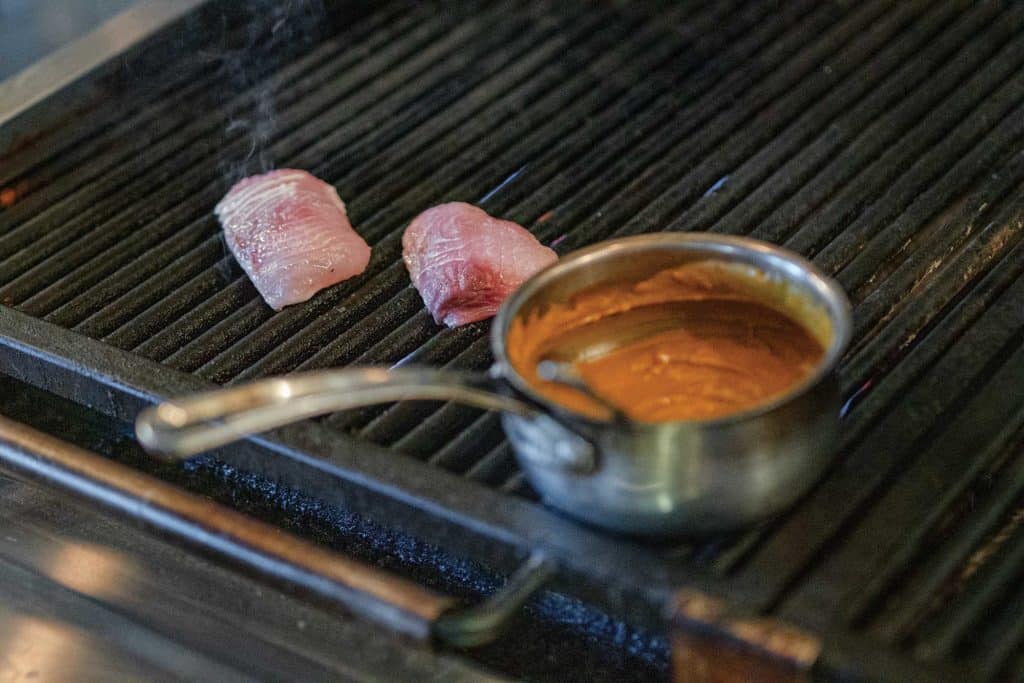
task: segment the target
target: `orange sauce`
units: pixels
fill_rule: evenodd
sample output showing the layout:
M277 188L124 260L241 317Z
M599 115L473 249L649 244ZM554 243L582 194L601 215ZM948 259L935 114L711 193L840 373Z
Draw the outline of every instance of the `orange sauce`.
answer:
M569 362L592 392L621 409L630 418L645 422L712 419L747 410L783 394L814 372L824 353L822 335L812 333L777 302L784 298L759 276L743 272L722 261L699 261L661 272L641 282L601 286L576 295L567 304L553 304L513 320L508 339L509 356L513 366L541 395L562 405L596 417L605 413L592 399L565 385L543 381L535 372L538 362L547 359Z

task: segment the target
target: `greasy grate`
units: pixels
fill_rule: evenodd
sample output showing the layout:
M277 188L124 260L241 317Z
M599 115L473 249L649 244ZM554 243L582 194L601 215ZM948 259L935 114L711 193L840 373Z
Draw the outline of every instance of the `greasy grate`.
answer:
M855 627L924 661L958 658L986 675L1023 675L1024 606L1024 411L1024 224L1024 5L1007 2L949 2L768 3L736 1L623 6L583 3L387 4L349 21L346 7L333 7L309 25L334 27L321 40L297 40L310 32L223 30L205 54L165 66L163 87L141 97L131 88L77 131L65 126L3 158L0 177L0 300L24 312L221 385L288 371L358 364L426 364L481 368L489 363L485 324L439 330L424 311L399 259L401 231L414 214L441 201L466 200L525 225L561 253L612 236L656 230L704 230L753 235L803 252L840 280L855 303L856 338L842 368L848 414L840 464L804 502L772 524L735 539L672 548L666 557L708 568L759 598L760 606L821 629ZM267 166L306 168L337 186L354 223L375 249L367 273L278 314L268 309L224 250L210 209L234 179ZM327 418L323 424L497 489L529 497L495 416L454 405L415 403L355 411Z

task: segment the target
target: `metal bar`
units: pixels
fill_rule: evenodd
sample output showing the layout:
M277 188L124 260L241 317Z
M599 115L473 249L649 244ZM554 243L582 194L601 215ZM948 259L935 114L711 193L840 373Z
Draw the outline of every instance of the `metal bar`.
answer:
M903 171L907 165L891 161L896 154L888 154L889 163L877 164L879 156L886 152L893 135L912 128L927 114L934 113L935 109L920 109L921 97L905 100L859 132L853 143L832 159L825 169L790 196L783 196L784 201L775 209L758 220L753 235L765 239L780 241L794 234L804 225L817 224L808 218L813 215L822 220L837 221L842 224L840 211L849 211L855 197L859 197L872 186L870 174L863 176L863 169L871 164L892 174L894 165ZM931 88L946 91L956 85L967 75L974 76L976 72L960 70L959 59L954 59L933 76L941 85ZM997 22L994 27L974 38L968 45L967 61L972 62L977 59L977 54L986 55L995 47L987 33L1000 33L1000 27ZM922 150L917 139L904 139L901 150ZM962 104L970 98L961 95L957 101ZM885 183L873 186L884 188Z
M559 207L558 212L570 211L573 220L583 227L560 245L564 251L580 247L582 243L611 235L662 229L667 225L670 212L705 193L724 173L770 141L778 133L836 86L836 81L820 69L822 63L835 64L842 74L852 71L872 56L872 49L904 32L910 22L924 11L924 6L916 3L884 4L863 3L823 28L764 79L726 101L725 110L707 119L695 114L700 127L684 127L685 136L669 139L673 145L667 149L659 144L656 156L638 160L639 168L618 163L614 182L604 182L596 203L593 198L577 208ZM585 200L594 190L577 193ZM745 130L745 135L735 135L736 130ZM688 171L680 177L677 168Z
M993 634L990 640L986 640L986 649L983 656L975 659L976 665L985 677L993 679L998 678L1000 671L1006 667L1015 654L1024 652L1024 619L1019 618L1024 612L1024 589L1018 588L1015 592L1010 591L1001 606L1001 619L988 629ZM1006 675L1004 680L1014 680L1012 676Z
M223 382L240 368L239 359L248 363L281 346L277 341L284 335L293 336L310 323L320 326L333 321L331 317L342 314L351 320L350 307L365 311L358 287L376 298L382 295L390 298L407 285L407 276L400 262L400 234L405 222L437 198L439 190L450 196L465 196L465 190L448 187L448 183L465 174L465 165L457 161L441 164L439 172L423 175L425 170L438 168L438 159L457 151L460 160L485 158L483 150L473 146L464 151L457 145L448 144L439 147L439 153L411 165L410 172L423 180L397 197L393 195L375 200L369 207L375 213L360 224L361 233L377 240L369 269L360 279L325 292L309 305L286 310L270 319L261 302L254 301L241 312L218 306L225 316L235 317L218 328L219 336L211 335L193 340L187 353L209 356L215 353L224 360L226 367L210 366L215 374L206 376ZM537 117L546 124L536 132L547 138L547 146L557 133L551 130L551 121L564 122L572 119L569 115L551 107L554 99L563 108L572 102L557 89L536 104L547 109L547 120ZM528 128L534 116L528 110L499 136L494 136L483 144L500 149L503 144L522 144L513 134ZM655 45L654 53L661 55L662 62L679 47L671 48L665 39ZM588 81L593 87L586 100L608 94L598 81L588 77ZM372 192L354 198L352 209L353 213L371 201ZM631 43L624 41L615 46L617 53L630 49ZM349 303L339 311L331 305L343 297ZM385 178L377 185L384 187L395 184ZM361 174L356 168L354 179ZM596 62L592 68L601 68ZM398 184L405 191L405 184Z
M557 569L557 565L539 553L535 553L512 575L501 591L479 606L466 608L455 612L450 611L439 616L434 628L435 635L442 641L456 647L474 647L492 642L505 632L512 618L526 600L530 598Z
M935 28L922 7L904 3L877 23L863 37L843 45L838 54L822 61L830 65L830 72L820 69L809 72L807 78L783 98L767 105L746 128L748 135L722 138L720 145L698 147L699 153L688 166L693 169L649 201L643 210L628 218L611 234L622 235L657 229L690 227L679 218L684 207L697 205L706 194L714 195L716 184L730 184L733 172L741 170L748 161L759 156L784 155L804 147L809 137L826 128L828 121L845 113L872 81L883 78L892 64L889 54L892 49L917 42ZM694 152L682 146L673 153L689 156ZM868 43L876 41L873 50Z
M911 290L893 301L888 316L883 317L879 326L868 334L863 331L865 342L856 343L843 368L844 391L848 391L873 377L883 376L915 348L914 342L942 316L944 307L974 289L991 269L1000 264L1001 260L1018 252L1017 247L1024 238L1024 232L1020 228L1021 217L1024 213L1024 196L1011 194L1003 204L997 207L987 224L958 250L955 258L948 258L924 278ZM899 306L908 299L918 301L918 306ZM1021 262L1011 258L1011 264ZM907 297L908 292L919 296Z
M286 334L281 329L286 323L290 325L294 324L293 318L297 315L302 313L302 311L286 311L285 313L274 317L272 324L268 324L268 327L272 325L275 328L271 334L269 329L263 329L263 336L269 339L279 339L281 334ZM245 344L241 344L238 350L248 353L252 353L254 348L259 348L258 344L264 343L262 341L247 336ZM385 243L389 250L386 254L393 254L393 245L397 244L396 240L392 239L374 247L377 251L385 249ZM333 314L334 309L330 308L323 311L324 315L320 317L328 317ZM431 187L438 182L435 173L435 177L431 178ZM317 325L323 321L318 317L314 319ZM395 284L396 288L404 286L404 282ZM273 344L273 348L280 348L281 344ZM375 229L369 225L364 227L369 230ZM389 206L389 212L393 212L393 207ZM451 166L455 169L455 164ZM348 310L347 306L344 310Z
M922 97L936 97L937 86L928 79L953 55L995 14L995 8L986 4L948 24L953 5L943 5L923 17L908 34L886 46L866 65L854 73L825 99L847 101L837 116L808 142L794 146L782 144L769 145L727 175L728 179L707 196L702 197L670 224L671 229L695 229L736 233L748 232L783 206L785 201L808 186L821 186L826 178L833 185L845 174L850 175L864 159L870 158L872 149L881 149L901 130L899 125L882 125L893 108L908 109L900 100L909 98L906 83L919 83ZM804 115L782 135L780 142L790 142L805 124L819 116L814 110L828 109L828 102L822 102ZM837 155L849 156L852 163L838 163ZM857 157L851 154L850 144L856 140ZM849 100L850 91L860 94Z
M132 112L125 113L122 104L112 99L95 106L82 118L89 122L86 127L60 127L46 131L42 138L29 136L18 143L10 154L4 155L4 167L0 185L15 190L15 195L6 202L0 224L0 233L4 233L45 208L52 199L49 195L64 197L79 190L123 160L147 148L151 141L184 124L193 114L183 103L215 101L224 89L216 87L216 75L211 63L199 63L187 67L180 65L168 69L171 73L158 72L148 77L161 84L153 88L140 87ZM154 137L133 136L126 145L124 137L129 131L142 129Z
M64 207L69 215L62 221L48 210L0 238L4 256L0 264L0 291L4 299L17 304L47 286L60 273L67 273L98 254L113 253L115 258L138 242L167 237L179 226L199 219L226 189L230 176L221 165L224 160L239 162L252 152L253 137L238 132L218 134L234 118L261 115L257 112L215 109L151 148L149 153L126 164L99 182L103 187L117 190L93 205L91 192ZM415 41L401 41L333 78L324 78L329 87L321 87L315 72L314 77L290 81L287 68L267 85L285 87L281 97L284 106L274 125L285 134L266 153L276 159L333 129L328 114L341 106L352 112L385 110L397 100L411 99L418 92L405 82L409 70L439 78L446 74L429 74L429 65L467 40L466 30L454 31L431 44L421 45ZM436 38L442 21L417 26L420 41ZM130 220L150 222L159 230L139 232L125 229ZM238 99L253 105L262 98L259 88L244 93ZM406 58L399 67L386 59L399 46L399 54ZM76 275L91 285L101 268ZM39 237L39 225L58 221ZM331 73L330 61L320 69ZM335 101L338 91L344 94L341 102Z
M915 647L915 654L926 660L935 660L948 656L950 652L979 622L988 612L996 609L1014 587L1019 586L1021 576L1024 571L1024 531L1021 527L1024 522L1024 505L1020 506L1007 524L1008 530L1002 530L990 541L992 545L978 550L977 554L996 555L991 563L978 569L979 576L973 580L965 577L966 588L941 613L941 618L933 620L924 629Z
M1012 39L1002 51L991 57L984 67L960 89L948 97L925 118L853 182L846 186L824 211L801 224L795 232L782 236L788 246L806 254L815 253L836 238L863 209L857 198L867 195L876 196L884 192L890 194L901 188L895 182L908 169L935 174L948 170L948 154L964 154L963 147L985 132L1018 104L1024 84L1019 74L1019 65L1024 59L1024 46ZM943 159L944 163L936 163L935 154L925 157L926 153L940 140L951 149ZM917 160L922 157L931 164L921 165Z
M915 25L914 35L905 36L906 40L895 41L881 56L886 57L882 62L890 69L894 68L901 58L913 53L915 47L924 42L951 18L952 4L943 7L943 12L938 12L926 17L927 21L922 21L919 26ZM877 58L863 69L874 66L869 77L859 76L856 80L856 88L844 88L833 91L825 103L830 103L831 109L826 111L840 111L868 87L872 85L874 79L882 77L886 72L875 65ZM958 23L959 32L953 32L953 36L956 40L950 41L951 45L941 44L939 49L929 49L944 57L949 55L957 45L957 40L965 40L964 33L968 35L977 30L978 21L992 20L993 10L989 6L986 13L978 12L979 16L971 16L974 22L962 21ZM462 408L446 408L450 423L464 424L467 417L473 414ZM784 135L765 147L764 151L777 151L782 145L784 139L789 140ZM896 93L903 93L903 83L890 78L891 92ZM696 134L686 139L695 144L707 144ZM885 101L877 97L873 97L876 111ZM421 417L427 415L427 407L421 405L418 409ZM823 108L817 104L806 114L814 114ZM927 73L930 62L922 59L923 65L923 73ZM406 434L401 440L407 443L412 442L411 435ZM382 434L388 433L388 429L382 425L377 431ZM342 357L335 362L347 362L351 359ZM847 123L842 128L853 128L853 123ZM609 207L609 211L618 211L618 207ZM607 185L615 187L616 183L608 181ZM803 115L799 121L804 121L809 116ZM370 439L377 440L373 435L367 435ZM575 232L575 228L569 232L570 237ZM585 169L581 169L580 173L586 173ZM927 102L920 105L923 109ZM458 414L458 419L453 418ZM421 432L426 430L421 428ZM922 70L919 66L918 71Z
M920 560L920 566L908 576L896 601L871 616L870 633L880 639L890 641L910 637L923 620L936 609L936 602L941 602L942 588L958 567L962 567L972 552L1010 515L1024 488L1024 461L1018 461L999 476L992 491L987 493L984 506L957 528L957 533L946 541L943 546ZM868 598L878 595L876 587L869 585ZM861 613L859 617L866 620L869 615Z
M165 535L292 589L300 589L319 599L424 642L430 639L434 622L454 605L451 600L383 571L320 548L215 503L34 430L0 416L0 468L14 475L64 489L83 499L130 518Z
M873 681L897 683L920 683L959 682L967 679L967 670L958 667L937 665L921 666L911 664L875 643L858 640L841 631L812 632L793 623L758 615L714 596L687 589L676 592L668 606L672 655L672 681L680 683L744 683L751 681L774 683L801 681Z
M872 239L862 246L862 251L838 273L838 279L852 295L862 313L858 325L866 331L888 313L882 302L898 300L895 292L908 292L938 265L957 254L972 234L980 229L1024 177L1024 153L1010 151L1010 159L1002 158L1014 139L1000 126L969 155L948 172L967 179L955 183L942 183L921 194L919 199L884 232L892 232L897 239ZM974 186L964 193L965 182ZM959 200L949 201L963 192Z
M942 502L933 508L926 523L917 527L900 547L895 548L845 610L844 619L856 623L870 622L872 631L884 640L894 640L910 635L908 625L926 611L922 601L938 592L941 584L966 557L970 549L978 545L986 530L998 525L1020 489L1024 489L1024 462L996 469L1000 461L1024 440L1024 406L1021 406L994 438L987 442L977 463L971 465L968 476L942 496ZM935 536L946 533L948 526L955 526L957 533L938 548L930 543ZM956 504L966 509L984 507L975 514L950 515ZM880 602L897 590L900 596L880 608ZM977 506L978 499L986 504ZM918 566L908 569L916 561Z
M824 245L830 252L818 254L817 260L832 273L879 232L879 226L888 224L908 210L926 189L933 189L933 195L945 192L955 196L961 188L980 173L982 167L991 167L1007 149L1012 149L1022 127L1016 123L1024 113L1024 108L1018 105L1023 86L1018 82L993 94L951 131L945 132L943 140L915 160L909 170L893 182L871 207ZM950 158L965 159L965 163L956 165L957 176L949 174ZM977 156L989 156L986 162L979 163ZM902 241L895 231L890 239ZM904 158L914 158L909 153ZM991 129L991 122L998 124Z
M1011 195L1009 203L997 208L996 218L968 244L951 267L940 269L930 279L922 281L928 292L912 299L919 305L906 309L896 320L903 318L914 321L908 327L886 329L872 338L871 345L882 359L888 356L884 365L860 371L863 365L856 356L843 370L851 379L846 381L847 387L862 384L870 389L865 400L860 396L846 428L841 450L854 452L869 430L877 428L879 420L884 420L896 401L906 401L908 388L952 346L1004 292L1017 281L1024 269L1024 244L1019 240L1020 200ZM958 305L948 314L935 304L923 305L923 297L947 296ZM908 426L891 425L888 434L897 433ZM960 293L943 293L947 287ZM909 343L923 337L922 343ZM984 245L998 245L995 249Z
M46 232L79 234L92 223L107 221L115 208L96 213L97 204L122 207L142 189L164 188L155 178L155 169L172 164L181 169L179 158L186 155L202 136L211 136L225 147L248 135L242 130L232 131L230 121L253 121L257 115L253 110L269 92L275 92L275 105L282 108L298 99L309 98L358 62L360 57L386 44L396 35L373 33L377 23L355 22L350 31L337 37L343 44L350 40L360 48L346 50L333 41L293 60L285 50L257 60L247 78L260 81L259 88L236 96L231 81L232 70L217 62L217 77L191 85L183 92L163 97L104 136L109 147L72 166L73 171L51 182L46 191L19 202L3 214L1 222L12 222L13 234L0 241L4 250L19 249L30 243L40 251L47 243L38 243L39 224L62 224L60 232L50 229ZM69 291L85 293L92 283L100 283L108 291L94 294L102 304L110 302L109 288L118 281L107 276L112 269L151 245L162 232L153 230L148 236L134 235L103 252L103 259L94 258L56 277L44 277L46 303L26 302L43 314L59 302L53 300ZM85 315L80 304L61 311L61 324L69 326ZM197 223L208 234L215 231L200 220L175 233L174 240L195 235ZM160 258L141 259L148 265L166 256L163 248L145 252L151 257L159 253ZM204 97L186 96L194 86L202 89ZM197 117L194 111L197 107L213 112ZM388 30L401 31L405 22L398 22ZM145 137L132 133L144 129Z
M774 620L733 614L722 601L691 591L680 591L674 598L672 609L673 630L672 635L673 680L677 683L738 683L755 680L770 683L808 681L822 649L821 641L811 634Z
M429 404L413 402L401 402L387 407L383 410L367 411L362 415L374 415L373 419L360 428L359 433L360 437L376 443L391 439L393 433L406 433L417 425L436 409ZM445 363L443 367L453 369L461 368L470 369L485 369L490 361L490 346L486 337L481 337L449 362ZM354 421L340 413L327 419L325 423L330 427L335 428L344 423L350 429Z
M933 556L940 554L942 536L934 528L957 511L954 507L968 487L977 486L979 477L992 477L991 466L1009 456L1007 449L1016 446L1010 439L1024 424L1024 353L1023 349L994 369L988 382L977 386L974 394L965 400L961 411L921 452L916 461L862 519L840 549L836 549L809 576L805 577L787 600L784 609L785 614L813 614L812 606L826 602L834 606L829 615L821 615L822 622L833 621L840 624L850 609L864 614L865 600L894 589L914 559L926 553ZM931 577L917 574L914 581L932 584ZM955 515L960 519L972 517L970 509ZM893 525L891 520L897 517L902 521L900 526Z
M382 100L376 100L368 87L357 95L371 103L369 112L354 118L343 126L330 125L330 118L319 123L328 126L333 144L354 143L364 136L388 136L401 133L399 126L435 113L433 107L442 107L446 98L454 97L456 93L440 87L446 80L460 76L478 80L486 75L485 67L506 61L529 47L529 38L542 38L546 31L533 36L522 29L525 16L502 24L499 30L485 32L479 42L470 45L471 49L461 49L493 16L461 24L412 60L402 69L414 69L411 80ZM269 309L255 299L240 300L238 288L246 286L240 280L195 308L193 312L170 324L164 320L165 331L145 341L137 350L148 357L160 359L179 369L195 370L219 352L271 317ZM329 301L321 295L305 306L288 309L273 317L276 324L314 314ZM379 243L375 245L370 269L377 267L390 252ZM387 126L377 126L378 117L397 122ZM371 236L370 226L361 223L360 229L364 235ZM421 99L429 104L425 107L408 106ZM280 149L273 154L296 162ZM397 80L398 69L382 80ZM312 166L315 175L326 175L316 166ZM340 287L328 291L338 296ZM439 93L444 97L431 97L429 93ZM182 336L187 336L187 343L182 343ZM301 168L309 165L297 163Z
M187 306L187 302L184 304L177 304L173 302L169 302L169 304L174 305L183 305ZM250 291L248 290L245 291L250 292L247 296L251 297L252 295ZM251 351L252 350L248 351L251 352ZM248 344L247 347L248 349Z
M573 154L586 148L574 151L560 150L571 140L576 144L589 138L595 143L604 144L602 128L595 124L572 133L570 137L556 140L556 149L549 151L543 151L545 155L572 157ZM445 351L448 361L453 356L466 350L466 345L459 343L459 338L477 347L484 326L475 326L458 332L458 339L455 334L444 333L440 335L446 343L452 342L452 346ZM411 349L406 348L397 350L381 344L355 359L355 362L365 362L369 359L376 357L378 362L387 361L381 354L389 354L391 361L400 356L405 356ZM624 107L604 108L609 116L601 115L601 126L609 125L609 134L619 137L621 131L626 130L621 119L616 129L616 117L621 117ZM573 159L573 176L579 178L591 173L593 168L601 168L603 163L584 157ZM403 406L397 410L404 416L405 424L412 425L418 421L413 415L425 416L429 410L428 406L419 405L415 407ZM311 359L308 363L316 362L333 364L347 359L332 358L328 351L343 342L343 337L329 344L317 358ZM393 273L396 288L405 284L405 272L399 263L385 272ZM426 317L418 316L414 319L419 326L417 329L433 329ZM470 354L460 355L462 363L467 358L473 358L474 363L484 362L485 355ZM332 419L332 425L338 426L335 422L343 421L348 428L352 426L353 415ZM389 430L387 421L381 421L374 429L375 433L387 434ZM530 177L534 183L542 183L545 176L534 173ZM540 142L538 150L547 150L552 143ZM530 137L536 137L540 133L553 133L548 126ZM671 128L664 120L657 117L650 117L657 121ZM383 341L386 342L392 338L401 339L397 332ZM743 40L737 44L741 46L751 42L757 46L756 42ZM758 29L770 28L770 24L759 24ZM640 81L645 86L649 86L653 80ZM460 188L457 192L461 194L472 190ZM531 197L531 203L538 202L538 197ZM644 118L648 118L650 111L644 110ZM374 438L365 431L363 437ZM503 155L515 156L506 151L502 151ZM635 121L629 120L630 126L636 125ZM565 116L565 111L559 114L560 119ZM626 111L633 111L632 104ZM362 412L361 415L368 415L370 412ZM709 88L713 81L709 81L707 85ZM646 96L653 97L655 92ZM432 344L436 348L441 344ZM628 139L628 134L621 134ZM557 169L549 169L551 173ZM543 191L543 183L539 191ZM542 231L541 237L545 238ZM417 359L422 362L422 357ZM764 36L758 36L763 40ZM379 408L376 412L381 412Z
M1024 280L1017 280L1013 287L1002 294L980 320L940 356L939 361L925 371L908 390L895 392L899 399L915 406L915 412L891 411L871 426L869 436L843 455L845 464L842 473L826 479L801 507L770 532L770 536L740 570L772 596L778 597L791 588L808 568L822 561L824 549L829 540L849 531L849 526L860 520L882 491L920 454L921 448L934 438L937 430L991 374L1005 358L1005 350L1024 326L1024 308L1019 306L1019 297L1024 288Z
M485 453L505 440L499 416L492 413L484 413L468 424L462 420L462 411L457 412L447 406L426 419L420 426L414 428L392 445L400 452L429 460L431 464L458 472L465 471L481 453Z
M715 87L709 92L707 97L700 98L697 103L691 105L676 119L670 119L662 133L656 144L646 143L638 143L636 139L631 140L634 147L618 151L616 156L629 160L635 164L624 166L632 175L621 175L608 177L607 173L599 175L594 181L583 186L569 203L579 198L589 205L610 187L617 190L630 178L638 175L644 179L642 186L634 187L635 191L627 191L626 196L615 195L624 202L609 204L604 211L597 211L601 222L615 221L614 214L628 210L631 202L650 194L650 186L672 181L673 174L668 167L666 173L655 173L650 170L650 156L656 158L659 154L664 154L666 144L672 142L678 149L688 153L693 145L701 145L713 150L715 137L704 133L708 131L694 128L690 121L698 122L709 119L716 105L720 106L732 100L724 96L721 88ZM582 221L579 225L571 212L563 212L565 208L564 204L555 209L562 225L568 224L572 226L566 233L568 242L578 244L595 238L593 231L596 227L589 221ZM570 167L561 171L563 175L573 178L573 182L579 183L579 179L593 173L595 168L604 169L608 164L589 158L588 154L574 161ZM835 41L822 41L822 45L815 44L815 49L810 52L817 58L822 58L822 49L840 49L845 43L839 37L845 33L835 28L827 34ZM511 209L513 215L524 210L538 214L542 211L525 207L538 206L541 197L531 197L519 205ZM408 413L407 423L412 424L412 412L417 412L421 419L427 416L429 409L425 404L415 409L400 408L403 413ZM779 94L761 85L756 91L758 100L766 103L772 101L770 96ZM793 74L788 74L785 79L780 79L782 89L794 86ZM810 69L813 64L813 60L804 54L799 67L803 69ZM865 20L874 15L867 9L858 9L857 20ZM623 173L624 163L619 159L614 159L610 165L613 170ZM550 226L544 225L537 228L541 238L548 239ZM785 63L797 60L794 56L782 52L778 57ZM383 420L373 431L382 433L387 431ZM631 131L636 125L631 121L629 126L624 126L620 130ZM344 421L346 426L351 427L351 417L337 418ZM687 126L671 125L679 120L687 121ZM739 117L744 116L744 110L736 109L735 114ZM547 194L543 187L538 191L542 198ZM640 161L636 161L637 149L641 152ZM874 13L882 10L882 6L873 8ZM780 75L785 71L778 67L776 74ZM798 29L804 29L810 26L798 25ZM713 120L716 127L722 122ZM610 139L615 139L618 135L617 131ZM648 135L653 137L653 132L648 131ZM545 209L551 206L546 204ZM659 164L665 165L664 161Z

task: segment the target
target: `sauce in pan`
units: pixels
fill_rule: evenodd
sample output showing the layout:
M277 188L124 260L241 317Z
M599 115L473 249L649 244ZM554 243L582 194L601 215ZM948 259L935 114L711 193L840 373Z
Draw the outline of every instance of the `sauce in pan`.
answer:
M551 305L514 320L508 335L509 357L517 371L544 397L594 417L603 413L591 399L569 387L540 379L535 369L541 360L569 362L591 391L616 406L635 421L651 422L712 419L747 410L781 396L810 375L823 359L824 340L783 311L787 297L760 275L752 275L726 263L712 260L695 262L658 273L642 282L605 285L582 292L566 304Z

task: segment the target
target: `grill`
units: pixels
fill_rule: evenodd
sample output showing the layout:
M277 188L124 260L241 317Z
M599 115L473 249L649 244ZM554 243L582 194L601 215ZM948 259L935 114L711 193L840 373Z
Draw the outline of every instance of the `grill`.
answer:
M524 225L561 253L613 236L660 230L701 230L749 235L785 245L812 259L844 285L855 305L855 340L842 366L845 424L838 463L809 495L781 517L738 536L652 547L582 529L542 508L520 474L495 416L450 404L406 403L347 412L259 437L213 454L230 472L256 475L507 570L527 550L542 548L565 561L559 586L636 623L655 623L666 592L682 585L702 587L824 635L826 660L842 670L874 674L1024 679L1024 242L1024 7L1018 3L954 1L597 3L303 3L246 11L212 1L73 89L53 96L70 116L22 133L38 110L6 123L0 184L0 370L126 421L152 399L292 371L360 364L422 364L481 369L490 362L485 324L440 330L425 312L400 260L401 230L423 208L445 201L467 200ZM264 304L223 246L211 208L237 177L271 167L302 167L337 186L355 226L374 248L367 273L276 314Z

